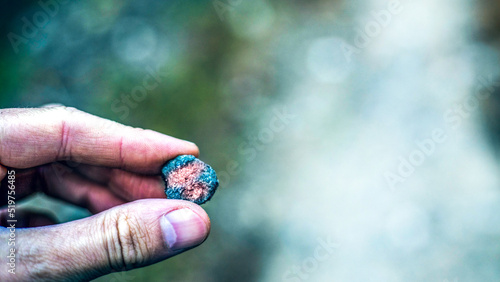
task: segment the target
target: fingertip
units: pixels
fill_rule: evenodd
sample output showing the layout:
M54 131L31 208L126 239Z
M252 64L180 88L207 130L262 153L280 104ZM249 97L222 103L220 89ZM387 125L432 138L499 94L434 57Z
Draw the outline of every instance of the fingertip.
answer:
M194 203L187 201L183 200L169 199L142 199L131 202L126 205L137 205L136 208L144 208L149 210L158 212L158 214L163 215L175 210L182 209L189 209L198 215L203 221L209 231L211 222L209 217L205 210L200 206Z
M172 210L162 216L160 220L160 226L163 234L163 238L170 251L184 251L202 244L208 237L210 230L208 215L201 209L191 205L188 207L185 206L181 208Z
M210 219L207 213L206 212L201 206L191 202L183 200L175 200L182 202L188 208L198 215L199 218L202 219L207 229L207 236L210 231L211 223Z
M175 155L190 155L199 156L199 150L198 146L194 143L186 140L166 135L163 135L168 137L169 139L167 140L170 146L174 143L177 145Z
M199 157L200 152L198 147L195 143L187 141L184 142L188 143L186 145L187 148L186 149L187 152L190 152L186 154L189 155L194 155L195 157Z
M146 159L149 160L148 165L149 170L146 168L142 168L150 173L158 173L166 162L180 155L190 155L199 156L199 148L195 143L174 137L155 131L154 131L148 129L144 131L143 137L132 144L135 146L124 146L124 148L133 150L139 148L141 144L147 144L147 147L143 154L137 156L142 160ZM133 167L132 166L131 171L142 172L140 167ZM152 156L148 157L147 156L148 151L151 152ZM143 141L149 138L148 142Z
M209 217L205 210L200 206L194 203L187 201L183 200L165 199L142 199L126 204L127 209L133 207L133 211L144 210L144 214L149 214L153 218L157 219L158 218L162 218L171 213L177 210L187 209L194 213L203 225L203 233L205 234L202 241L207 238L211 228L211 222Z

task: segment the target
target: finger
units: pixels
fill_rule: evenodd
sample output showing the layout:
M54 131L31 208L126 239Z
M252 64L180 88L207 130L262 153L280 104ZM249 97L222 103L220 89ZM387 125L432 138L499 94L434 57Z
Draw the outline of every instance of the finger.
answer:
M86 165L76 167L77 171L86 177L102 184L109 188L110 191L127 201L132 201L140 199L153 198L165 198L164 186L163 181L160 176L141 175L118 169L109 169Z
M75 166L72 166L81 174L90 179L103 185L107 185L110 181L113 169L112 168L102 167L84 164L79 164Z
M0 181L2 181L7 174L7 168L6 168L0 164Z
M16 200L19 200L28 196L36 192L40 188L41 184L35 168L29 169L11 169L7 169L8 175L0 183L0 195L5 195L4 197L0 197L0 205L5 205L8 201L7 193L15 193ZM15 192L8 192L13 191Z
M44 108L59 107L64 107L64 105L59 103L47 103L49 104L45 104L40 107Z
M94 216L80 220L58 225L40 228L16 229L17 256L20 260L16 265L16 278L24 281L39 280L69 280L74 281L89 280L114 271L128 270L149 265L185 251L202 243L208 235L210 227L210 223L207 215L201 207L186 201L159 199L137 201L119 206ZM0 232L0 240L6 241L10 231L3 228ZM8 272L0 272L0 280L5 281L6 276ZM5 264L7 257L2 255L0 262Z
M127 202L115 195L105 187L99 184L84 178L73 170L59 163L53 163L53 164L42 166L39 170L40 175L44 183L44 187L43 191L48 195L88 209L91 213L97 213L122 204Z
M37 212L29 210L23 208L19 208L15 210L14 218L10 215L13 214L7 209L0 210L0 226L9 227L11 223L15 223L16 228L34 227L38 227L50 225L57 223L54 216L50 214L42 212ZM9 221L10 220L15 220L15 222Z
M0 163L6 166L18 168L26 168L62 160L69 160L94 165L113 167L143 173L159 173L162 165L168 160L182 154L191 154L198 155L198 148L192 143L178 139L153 131L130 127L71 108L63 107L46 107L44 108L18 109L0 109Z

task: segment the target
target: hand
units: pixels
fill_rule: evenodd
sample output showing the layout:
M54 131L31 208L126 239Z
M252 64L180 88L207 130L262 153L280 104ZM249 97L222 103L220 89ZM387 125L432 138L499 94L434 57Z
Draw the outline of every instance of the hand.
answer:
M30 227L46 223L46 218L16 209L15 246L8 246L11 230L0 226L1 264L0 281L63 280L89 280L108 273L142 267L168 258L201 244L208 236L210 225L209 217L201 207L186 201L166 199L159 174L161 166L168 160L182 154L198 155L198 148L192 143L174 138L152 131L129 127L85 113L76 109L59 106L50 106L41 108L0 110L0 168L1 194L0 204L7 205L8 178L6 174L15 172L15 201L35 192L41 191L49 195L86 208L96 214L90 217L62 224L40 227ZM11 248L15 248L15 275L8 272L8 256ZM7 209L0 212L4 224L7 219Z

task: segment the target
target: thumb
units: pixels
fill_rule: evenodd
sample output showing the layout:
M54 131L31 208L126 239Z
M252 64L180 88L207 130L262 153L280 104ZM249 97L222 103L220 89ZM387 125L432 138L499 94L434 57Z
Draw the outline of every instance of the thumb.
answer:
M204 210L199 206L186 201L159 199L149 199L137 201L119 206L87 218L63 224L39 228L17 229L15 233L16 250L15 275L10 274L6 271L0 272L0 281L15 280L29 281L34 280L89 280L114 271L121 271L146 266L183 252L202 243L208 235L210 228L210 221ZM11 230L3 228L0 232L0 240L6 243L11 236ZM2 254L0 261L6 259L9 254ZM4 266L12 261L7 261Z

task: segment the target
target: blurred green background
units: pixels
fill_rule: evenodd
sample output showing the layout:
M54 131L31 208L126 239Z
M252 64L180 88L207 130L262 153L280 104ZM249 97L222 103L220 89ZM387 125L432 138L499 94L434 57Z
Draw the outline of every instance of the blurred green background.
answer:
M271 73L275 67L265 55L276 33L268 26L257 34L263 41L254 45L250 39L241 36L227 24L233 8L226 3L220 16L211 1L75 1L57 4L56 12L49 16L49 21L31 38L23 35L24 16L31 22L36 12L45 11L36 1L16 1L2 3L0 63L1 107L35 107L48 103L60 103L132 126L151 129L197 143L201 152L201 158L218 170L224 170L228 161L238 161L237 146L243 137L243 128L258 119L258 109L276 97L275 82ZM261 254L255 246L259 241L253 236L225 236L215 213L227 200L224 190L236 190L238 177L227 183L213 200L204 206L212 218L212 233L206 244L197 249L156 265L122 274L115 274L104 277L99 281L253 281L261 263ZM47 202L45 198L31 201L51 211L63 221L88 215L84 210L69 208L56 201ZM153 86L146 90L136 88L144 85L144 77L151 77L151 70L158 75L157 80L147 81ZM28 39L28 44L8 37L11 32ZM254 19L260 17L260 9L248 15ZM245 29L244 23L238 23L237 28ZM265 9L273 10L266 4Z

